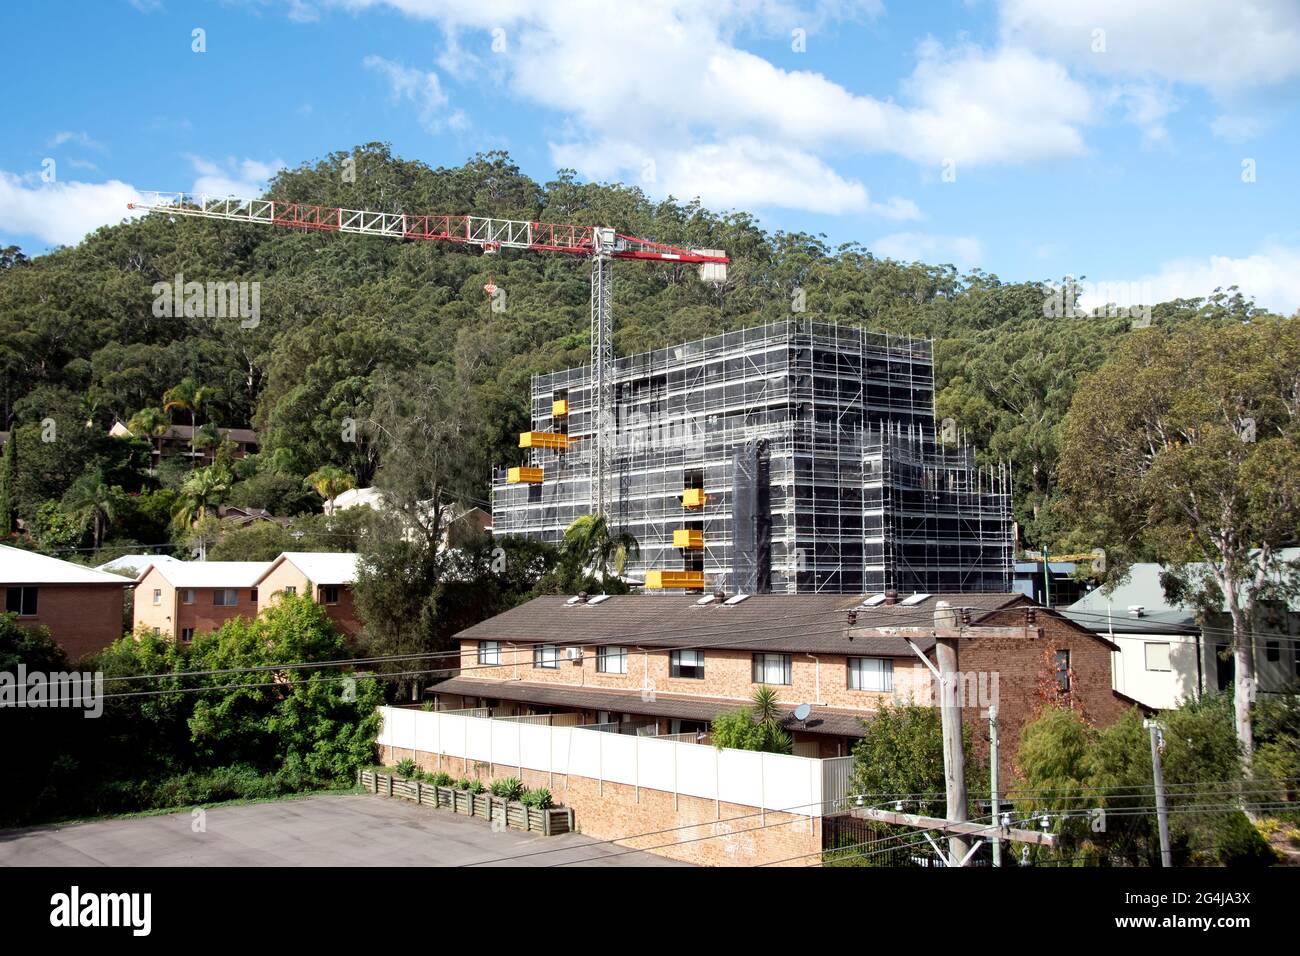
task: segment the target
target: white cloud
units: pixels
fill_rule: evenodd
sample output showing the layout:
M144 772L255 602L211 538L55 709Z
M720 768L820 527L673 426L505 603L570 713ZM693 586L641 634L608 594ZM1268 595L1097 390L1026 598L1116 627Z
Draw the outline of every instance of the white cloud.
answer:
M441 129L443 122L449 119L455 124L457 116L446 117L444 113L449 101L437 74L412 68L376 55L364 57L363 63L367 68L381 73L388 79L393 101L407 100L417 105L421 125L429 132L436 133Z
M219 197L256 197L262 195L269 181L286 164L278 158L268 163L246 158L238 161L231 159L222 164L200 156L188 155L188 159L198 175L190 192L196 194Z
M90 137L86 132L60 131L47 140L47 148L55 148L70 143L100 151L105 151L106 146Z
M1032 0L1001 0L1001 31L1006 41L1025 44L1087 70L1116 77L1151 77L1203 87L1222 97L1300 78L1300 4L1292 0ZM1104 52L1094 52L1096 30L1104 31Z
M1210 126L1214 135L1222 139L1234 142L1239 142L1252 139L1261 134L1270 124L1269 120L1262 117L1240 114L1221 114L1212 120Z
M101 183L65 182L43 183L36 177L23 177L0 170L0 220L6 233L34 236L52 245L73 245L99 227L139 215L127 209L129 203L141 201L141 195L133 186L116 180Z
M880 257L895 259L903 262L922 261L933 263L947 262L964 269L980 265L984 256L983 246L978 238L971 236L951 236L912 232L902 232L885 236L870 244L870 251Z
M1183 259L1166 262L1154 272L1132 280L1129 284L1149 291L1153 302L1209 296L1216 288L1239 287L1242 294L1255 300L1256 304L1288 316L1300 309L1300 248L1275 244L1243 257L1215 255L1202 259ZM1088 308L1105 303L1084 301L1080 304Z
M517 97L564 114L570 135L552 149L587 175L625 175L652 158L659 168L657 194L721 196L740 206L780 205L811 210L865 211L898 218L917 218L915 206L902 198L872 207L866 188L832 168L849 156L888 152L934 167L950 159L962 164L1023 163L1079 154L1085 149L1079 126L1092 120L1093 98L1060 65L1023 48L987 50L968 44L948 48L931 40L918 46L915 72L900 86L901 101L857 93L815 71L785 69L736 45L735 34L756 31L787 38L792 25L806 25L810 32L838 18L862 18L880 13L880 3L826 0L811 7L772 0L721 0L708 4L671 0L649 4L489 0L468 4L444 0L334 0L350 9L386 6L437 24L448 39L439 64L452 75L493 79ZM412 101L428 74L389 63L395 90ZM502 52L468 55L459 38L462 32L482 32L473 45L483 49L495 29L505 41ZM615 156L594 154L593 144L618 144ZM426 93L441 108L446 97L438 85ZM725 148L742 143L741 153L727 156ZM809 177L778 182L782 174Z

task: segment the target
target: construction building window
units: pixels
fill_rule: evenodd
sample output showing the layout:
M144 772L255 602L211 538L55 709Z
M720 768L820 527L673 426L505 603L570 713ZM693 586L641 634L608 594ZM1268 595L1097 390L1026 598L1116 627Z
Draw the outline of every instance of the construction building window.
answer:
M560 659L558 646L553 644L543 644L533 647L533 668L559 669Z
M1147 643L1144 645L1145 651L1145 666L1147 671L1166 672L1171 670L1170 657L1170 643Z
M1055 654L1056 680L1061 691L1067 693L1071 691L1070 666L1070 652L1066 650L1058 650Z
M500 642L494 641L482 641L478 643L477 654L477 660L478 664L488 666L499 666L501 662L501 647Z
M627 648L619 646L600 646L597 650L597 671L601 673L618 674L627 674Z
M752 681L759 684L792 685L792 656L787 654L776 654L754 653L752 663Z
M670 652L670 674L671 678L704 679L704 653L699 650L679 650Z
M893 663L892 659L867 658L848 658L848 687L852 690L880 692L893 692Z
M21 616L33 616L37 615L38 599L38 587L19 587L9 586L6 590L6 611Z

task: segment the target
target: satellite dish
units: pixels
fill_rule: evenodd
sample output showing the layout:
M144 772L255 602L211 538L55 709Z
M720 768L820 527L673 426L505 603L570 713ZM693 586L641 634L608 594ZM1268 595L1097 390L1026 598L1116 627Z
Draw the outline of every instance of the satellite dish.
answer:
M793 713L794 718L801 722L806 721L811 712L811 705L806 703L797 706Z

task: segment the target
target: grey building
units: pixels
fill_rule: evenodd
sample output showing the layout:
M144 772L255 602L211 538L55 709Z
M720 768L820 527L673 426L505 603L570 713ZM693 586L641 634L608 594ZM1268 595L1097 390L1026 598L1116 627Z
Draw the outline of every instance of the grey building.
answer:
M616 434L609 522L637 537L641 555L625 569L625 577L650 589L796 593L1006 591L1010 587L1013 551L1009 472L1005 467L977 468L973 452L957 435L935 429L933 347L926 341L798 319L736 331L620 359L616 364L611 426ZM593 406L587 366L533 377L532 431L520 437L527 461L493 476L493 530L498 535L527 535L558 543L572 520L591 511Z

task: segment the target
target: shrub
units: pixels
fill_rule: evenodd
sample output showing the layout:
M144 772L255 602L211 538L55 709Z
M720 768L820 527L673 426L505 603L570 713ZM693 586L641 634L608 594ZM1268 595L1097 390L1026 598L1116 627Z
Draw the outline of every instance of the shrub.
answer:
M492 795L503 799L518 801L526 791L522 782L518 777L510 777L494 781L490 788Z
M468 778L462 777L455 781L455 787L460 790L467 791L471 791L471 783Z
M429 781L436 786L441 787L451 787L456 783L455 779L449 774L443 771L439 771L432 774Z
M469 782L468 789L471 794L481 794L486 792L487 788L480 780L476 779Z
M410 758L406 758L397 762L395 769L397 773L405 778L409 779L413 777L417 770L417 766L414 760Z
M541 810L551 808L554 804L551 792L546 788L537 788L537 789L525 791L519 798L521 802L530 807Z

